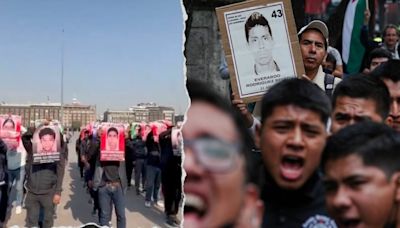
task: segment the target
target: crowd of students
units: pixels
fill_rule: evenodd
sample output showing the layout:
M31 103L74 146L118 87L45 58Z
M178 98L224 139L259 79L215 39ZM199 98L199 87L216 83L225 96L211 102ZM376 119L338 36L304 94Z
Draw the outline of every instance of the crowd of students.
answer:
M76 150L78 157L78 165L80 168L80 174L93 200L93 206L92 215L98 216L99 225L104 226L109 226L111 219L112 206L114 204L117 221L117 227L127 227L125 212L125 194L127 189L132 189L132 174L134 169L134 187L137 195L145 194L145 207L151 207L152 204L159 205L159 195L162 194L164 199L164 207L167 224L174 227L179 226L180 222L178 215L179 208L182 200L181 167L181 150L179 134L179 126L175 127L168 122L164 122L162 128L155 126L150 127L143 124L132 124L126 127L125 138L125 157L124 161L100 161L100 141L102 134L109 134L110 128L105 132L101 127L95 130L85 129L81 131L81 135L76 142ZM159 191L162 182L162 192Z
M368 53L368 65L361 73L336 75L333 80L326 80L335 70L336 59L332 56L327 58L329 33L325 23L318 21L312 21L301 29L298 36L306 74L279 82L267 91L260 102L256 102L253 110L233 93L231 104L203 82L192 79L187 81L187 89L192 102L187 113L187 120L182 129L185 155L184 168L187 174L184 185L186 199L184 210L184 227L388 227L400 227L399 205L400 195L400 61L398 55L399 32L395 26L389 25L383 30L383 43ZM221 66L221 78L227 78L227 69Z
M84 184L83 192L86 188L93 201L93 223L102 226L110 226L113 206L116 212L117 222L116 227L130 227L126 222L125 209L125 199L127 189L132 188L132 182L134 181L135 190L138 196L145 192L145 206L150 208L152 204L159 204L159 195L163 195L166 223L171 226L176 227L180 224L178 213L183 198L182 194L181 141L179 126L173 126L168 120L151 125L145 123L134 125L125 124L125 136L124 161L104 161L100 159L102 134L107 134L110 145L106 149L110 151L113 138L118 145L118 131L115 127L105 128L100 125L89 125L81 131L75 144L80 176ZM44 120L39 126L21 130L21 142L17 148L12 148L0 138L0 178L1 194L0 220L5 227L7 221L7 216L18 216L24 207L26 211L26 227L53 227L56 215L56 206L60 203L66 162L68 157L68 144L72 136L71 132L53 131L55 124L49 120ZM56 150L57 139L60 139L59 157L54 160L36 162L37 153L48 154ZM15 188L15 199L8 194ZM36 149L39 141L43 151ZM134 169L134 180L131 178ZM15 208L14 214L10 212ZM161 183L163 188L160 193Z

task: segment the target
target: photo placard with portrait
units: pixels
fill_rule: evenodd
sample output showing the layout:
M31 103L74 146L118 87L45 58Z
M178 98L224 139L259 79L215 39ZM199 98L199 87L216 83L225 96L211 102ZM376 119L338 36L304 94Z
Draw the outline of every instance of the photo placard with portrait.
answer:
M45 125L38 128L35 132L33 136L32 146L33 158L33 163L36 164L49 163L53 163L60 160L61 146L60 130L58 126L50 125Z
M1 115L0 118L0 138L4 141L7 146L9 150L13 151L17 151L16 150L21 142L21 116L15 115Z
M107 124L102 124L102 131L100 147L100 161L125 161L125 132L123 124Z
M222 42L230 74L232 88L236 95L235 98L239 98L247 102L251 102L260 100L265 92L275 84L283 79L295 77L298 75L304 74L304 70L291 4L290 0L256 0L254 1L248 1L217 8L218 21L221 33Z

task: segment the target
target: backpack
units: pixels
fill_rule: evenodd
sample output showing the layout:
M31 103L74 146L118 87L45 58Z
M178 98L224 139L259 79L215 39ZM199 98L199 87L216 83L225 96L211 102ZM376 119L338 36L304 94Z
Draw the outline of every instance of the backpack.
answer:
M335 77L333 75L329 74L325 74L324 81L324 86L326 95L331 99L332 97L334 87L334 83Z

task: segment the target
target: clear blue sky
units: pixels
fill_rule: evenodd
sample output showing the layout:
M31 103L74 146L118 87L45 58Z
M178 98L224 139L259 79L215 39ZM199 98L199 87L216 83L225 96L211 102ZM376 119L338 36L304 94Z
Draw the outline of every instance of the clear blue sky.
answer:
M11 103L46 102L49 95L50 102L60 102L61 72L61 48L64 39L64 103L70 103L75 96L82 104L96 104L98 114L109 108L113 110L124 110L131 106L141 102L155 102L160 105L174 107L177 113L184 114L188 101L184 85L182 41L184 25L180 0L157 1L151 0L140 1L128 0L113 1L109 0L42 0L38 1L26 0L0 0L0 101Z

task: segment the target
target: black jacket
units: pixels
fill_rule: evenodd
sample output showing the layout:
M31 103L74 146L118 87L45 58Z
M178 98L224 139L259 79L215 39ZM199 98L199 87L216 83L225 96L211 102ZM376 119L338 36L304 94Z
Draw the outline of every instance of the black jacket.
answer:
M139 159L146 159L147 155L147 148L145 143L140 137L136 137L138 138L133 139L132 143L134 151L134 160Z
M0 186L6 184L7 182L7 161L6 157L7 151L7 146L4 142L4 141L0 139Z
M33 160L32 143L33 132L29 131L22 136L22 141L27 153L26 174L27 180L26 184L27 190L35 194L45 194L52 193L61 194L62 189L62 185L64 174L66 157L65 156L65 146L67 146L63 139L62 134L60 138L61 140L61 147L60 160L54 163L40 164L33 164Z
M316 171L310 179L306 182L302 188L294 191L284 190L278 187L265 170L263 180L266 182L262 184L261 195L265 206L263 223L263 227L280 227L284 228L301 227L314 227L318 224L325 225L324 227L336 227L333 220L328 215L326 209L324 196L325 196L320 174Z
M161 165L160 162L161 156L159 146L154 140L153 134L151 133L149 133L146 140L146 145L148 153L147 156L147 165L153 166L156 167L161 168L160 165Z

